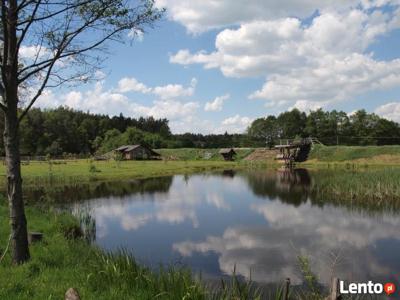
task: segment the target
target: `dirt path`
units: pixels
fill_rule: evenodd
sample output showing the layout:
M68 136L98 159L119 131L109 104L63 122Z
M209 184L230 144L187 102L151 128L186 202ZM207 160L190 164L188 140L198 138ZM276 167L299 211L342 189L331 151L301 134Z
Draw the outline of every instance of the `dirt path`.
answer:
M247 161L267 160L274 160L276 156L277 152L276 150L271 150L263 148L260 148L256 149L249 155L245 158L243 159Z

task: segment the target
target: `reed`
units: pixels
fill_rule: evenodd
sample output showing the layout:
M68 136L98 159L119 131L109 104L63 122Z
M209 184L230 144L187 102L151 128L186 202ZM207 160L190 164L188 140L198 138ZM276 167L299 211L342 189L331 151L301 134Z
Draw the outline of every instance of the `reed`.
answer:
M327 203L339 204L351 207L357 207L367 209L392 210L396 210L400 208L400 187L399 183L400 173L400 168L391 168L374 168L352 169L340 169L322 170L314 171L313 182L311 188L312 201L322 204Z

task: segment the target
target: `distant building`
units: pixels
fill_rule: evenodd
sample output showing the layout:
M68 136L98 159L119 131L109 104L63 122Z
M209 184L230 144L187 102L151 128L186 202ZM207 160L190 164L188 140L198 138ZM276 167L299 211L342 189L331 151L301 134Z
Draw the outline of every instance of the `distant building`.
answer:
M219 154L221 154L223 157L225 161L233 161L236 154L237 154L234 150L233 148L223 148L225 149L220 149Z
M124 145L114 150L115 153L119 153L121 154L123 159L126 160L135 160L154 159L158 159L161 155L150 148L146 146L142 145Z

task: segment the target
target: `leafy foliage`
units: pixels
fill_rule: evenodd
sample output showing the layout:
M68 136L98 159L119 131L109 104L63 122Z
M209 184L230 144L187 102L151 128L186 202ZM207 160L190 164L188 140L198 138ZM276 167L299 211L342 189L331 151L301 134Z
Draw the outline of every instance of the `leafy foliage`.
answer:
M265 118L259 118L254 121L248 129L248 133L252 139L269 144L277 143L281 139L293 139L297 137L316 137L323 143L327 145L391 145L400 143L400 127L398 123L384 119L373 113L369 114L364 110L360 110L350 115L342 111L324 111L320 109L311 112L307 115L296 109L281 114L277 117L273 116L268 116Z
M20 123L21 141L21 154L26 155L44 155L59 156L66 153L83 154L105 153L124 144L146 144L152 148L202 148L209 149L225 147L257 147L272 146L281 139L312 136L317 138L326 145L388 145L400 143L400 128L398 123L381 118L374 114L369 114L362 110L356 112L350 116L343 112L334 111L328 112L321 110L311 112L307 115L296 110L283 113L276 117L272 116L256 119L247 130L247 134L211 134L207 135L190 133L180 134L172 134L167 119L157 119L150 117L131 118L121 115L112 117L79 111L64 107L54 109L42 110L38 108L32 109ZM4 155L3 139L0 139L0 153ZM4 127L2 115L0 117L0 130Z

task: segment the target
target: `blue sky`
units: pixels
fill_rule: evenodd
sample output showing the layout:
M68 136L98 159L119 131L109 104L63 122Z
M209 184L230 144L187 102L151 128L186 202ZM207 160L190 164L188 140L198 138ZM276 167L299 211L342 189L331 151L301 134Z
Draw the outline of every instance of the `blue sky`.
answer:
M142 116L168 117L173 132L178 133L189 131L205 133L242 132L255 118L278 113L295 107L307 112L318 107L343 110L349 113L362 108L400 122L400 61L399 57L400 41L400 19L399 0L338 0L333 7L331 1L295 0L267 1L256 0L231 2L227 0L212 1L208 0L158 0L157 5L167 8L167 16L153 29L149 29L142 38L136 38L132 44L110 44L110 54L96 82L77 87L60 90L47 90L37 105L43 107L63 105L95 113L120 114L135 117Z

